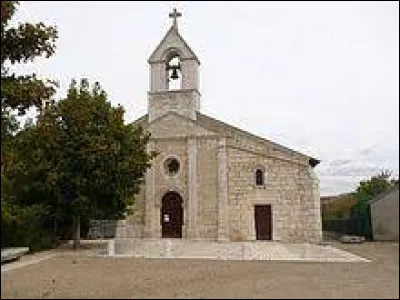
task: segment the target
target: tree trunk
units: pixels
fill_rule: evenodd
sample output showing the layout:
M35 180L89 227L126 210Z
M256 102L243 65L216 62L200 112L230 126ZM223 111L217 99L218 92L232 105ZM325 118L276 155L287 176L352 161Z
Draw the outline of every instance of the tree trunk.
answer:
M58 226L57 226L58 224L56 216L53 221L53 234L54 238L58 238L57 236L58 230Z
M73 249L78 249L80 245L80 216L77 216L73 217Z

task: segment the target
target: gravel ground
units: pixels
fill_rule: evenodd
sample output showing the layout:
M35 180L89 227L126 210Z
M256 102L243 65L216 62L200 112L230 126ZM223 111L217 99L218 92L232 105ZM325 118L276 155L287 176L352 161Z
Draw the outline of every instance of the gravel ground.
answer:
M1 274L1 298L173 298L323 298L399 298L399 250L398 243L368 243L353 245L334 243L334 246L371 259L373 262L327 263L261 261L224 261L202 260L112 258L88 257L82 253L60 252L59 256Z

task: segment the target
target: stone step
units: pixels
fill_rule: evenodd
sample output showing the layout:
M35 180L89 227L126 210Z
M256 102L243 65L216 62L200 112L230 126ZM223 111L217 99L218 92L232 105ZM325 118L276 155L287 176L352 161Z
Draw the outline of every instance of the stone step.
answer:
M29 247L17 247L13 248L7 248L1 249L1 263L8 261L14 260L19 258L28 252L29 252Z
M290 244L273 241L255 242L230 242L224 243L205 241L195 241L175 239L116 239L113 247L115 255L119 255L152 258L203 258L225 260L269 260L292 261L368 261L360 257L342 250L327 245L301 244Z

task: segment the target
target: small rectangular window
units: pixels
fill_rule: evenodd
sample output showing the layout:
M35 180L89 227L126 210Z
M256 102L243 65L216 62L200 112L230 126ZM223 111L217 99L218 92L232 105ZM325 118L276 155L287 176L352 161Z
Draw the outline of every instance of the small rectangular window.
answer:
M256 185L259 186L264 185L264 174L263 170L259 169L257 169L255 173Z

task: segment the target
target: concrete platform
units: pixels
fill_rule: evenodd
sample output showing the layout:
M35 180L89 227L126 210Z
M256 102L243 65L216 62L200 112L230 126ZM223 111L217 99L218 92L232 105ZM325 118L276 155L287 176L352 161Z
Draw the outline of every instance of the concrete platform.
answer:
M116 239L109 241L108 249L104 249L96 252L99 255L118 257L167 258L210 259L221 260L264 260L287 261L322 262L368 262L369 260L339 249L333 247L329 245L301 244L293 244L271 241L228 242L224 243L214 242L182 240L178 239Z
M17 259L19 258L28 252L29 252L29 247L17 247L15 248L7 248L1 249L1 263Z

